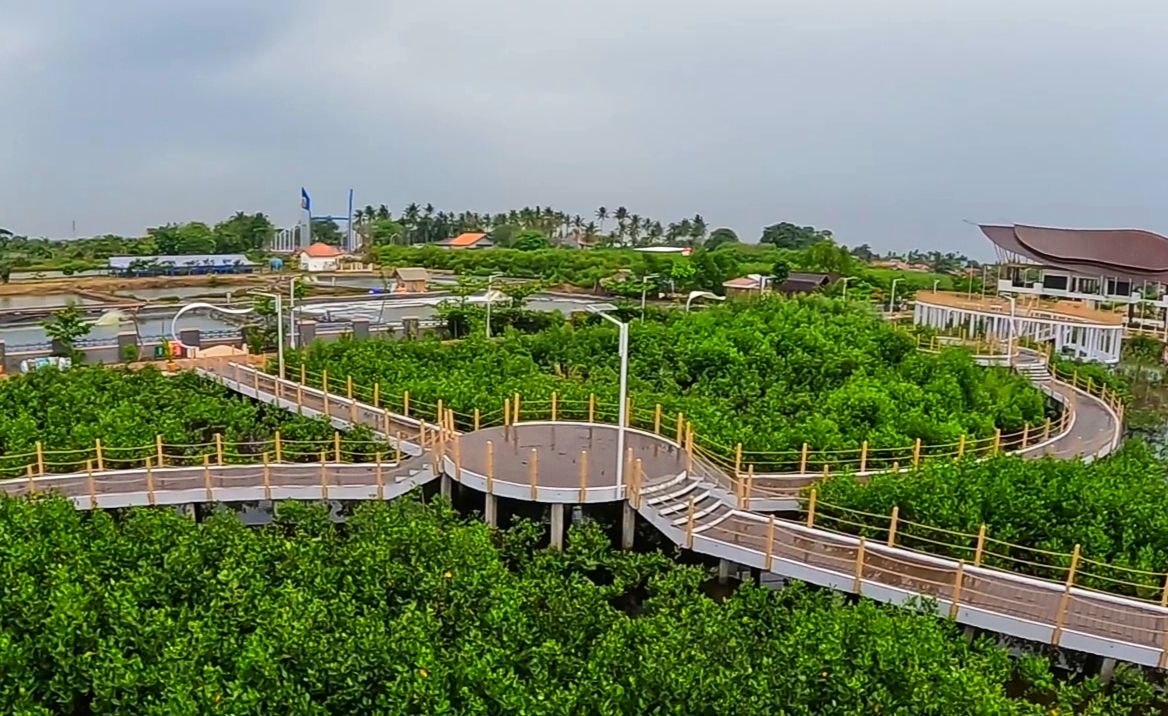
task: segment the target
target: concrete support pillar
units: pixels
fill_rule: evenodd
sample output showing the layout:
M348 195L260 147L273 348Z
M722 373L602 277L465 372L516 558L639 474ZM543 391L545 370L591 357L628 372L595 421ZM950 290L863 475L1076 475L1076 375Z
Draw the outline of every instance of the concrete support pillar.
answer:
M414 317L405 317L402 319L403 333L403 337L407 339L415 339L419 337L420 331L420 322L418 318Z
M193 521L197 521L196 512L196 505L192 503L183 504L177 505L176 508L179 514Z
M137 335L133 332L122 332L117 334L116 340L117 346L117 361L123 361L133 352L132 348L137 346ZM140 358L141 349L137 352Z
M635 538L636 518L637 514L635 509L627 501L623 503L622 512L621 548L625 550L630 550L634 547Z
M492 494L486 494L484 504L484 519L487 525L491 527L498 527L498 514L497 497Z
M356 319L352 321L352 338L355 340L368 340L370 333L369 321L364 319Z
M718 584L725 584L728 582L732 564L729 560L724 559L720 559L718 565Z
M1114 678L1117 662L1115 658L1108 657L1102 659L1099 672L1099 677L1103 684L1109 684Z
M302 320L297 329L297 339L298 347L302 348L306 347L314 341L316 337L317 322L313 320Z
M551 548L555 550L562 550L564 546L564 504L561 503L551 504L551 531L550 540Z
M453 484L453 480L447 475L443 474L440 479L440 492L442 496L448 500L452 500Z
M963 636L966 641L971 643L975 638L977 634L976 628L971 625L967 625L964 630Z

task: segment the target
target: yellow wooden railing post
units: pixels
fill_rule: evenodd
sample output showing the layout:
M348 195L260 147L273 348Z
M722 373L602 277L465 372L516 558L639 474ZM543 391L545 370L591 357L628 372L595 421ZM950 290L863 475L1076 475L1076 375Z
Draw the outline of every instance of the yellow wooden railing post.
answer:
M480 410L476 407L473 412L473 429L477 432L480 428Z
M857 550L853 588L854 592L859 595L862 594L863 570L866 547L866 538L862 536L859 539L859 544Z
M300 375L299 384L307 384L307 373L305 364L301 364L300 369Z
M860 459L859 472L863 473L867 471L867 462L869 445L867 439L862 442Z
M995 429L995 433L993 443L993 455L998 455L1001 450L1001 442L1002 432L1000 427Z
M403 392L403 416L409 417L410 399L409 390Z
M203 468L203 473L204 483L206 502L210 503L214 501L214 497L212 481L210 469L210 455L204 455Z
M530 452L529 469L530 491L530 497L533 502L538 501L538 452L536 448L532 448Z
M378 450L375 454L375 463L377 492L376 494L377 500L382 501L385 499L384 490L384 481L382 459L382 453Z
M692 549L693 545L694 526L695 518L695 499L691 496L688 504L686 524L686 549Z
M554 390L551 395L551 421L554 422L557 420L557 406L558 393Z
M320 471L321 499L324 501L328 501L328 493L327 458L327 451L322 449L320 456Z
M966 445L967 436L963 433L959 438L957 454L958 458L964 457Z
M913 467L919 467L921 455L921 449L922 441L920 437L917 437L914 443L913 452Z
M494 467L494 450L493 441L486 441L486 490L488 495L493 495Z
M955 574L955 579L951 599L949 614L950 619L956 619L958 615L961 593L963 588L965 565L965 560L959 561L958 568Z
M520 420L520 395L517 390L514 394L514 398L512 406L513 412L512 425L517 424Z
M380 408L380 385L379 381L375 381L373 388L372 403L374 408Z
M283 455L282 448L282 443L280 431L276 430L274 433L274 442L275 460L278 464L283 462L282 455Z
M269 458L269 453L265 451L262 454L262 470L264 493L264 499L269 501L272 499Z
M579 473L578 500L580 504L586 503L586 496L588 469L588 450L581 450L579 464Z
M156 503L152 465L152 461L150 457L147 457L145 461L146 479L147 484L148 504L153 507Z
M326 418L330 415L329 406L328 369L322 369L322 384L323 406L323 413Z
M677 417L676 436L676 442L681 444L683 437L684 414L681 412L679 412Z
M893 506L891 514L890 523L887 540L887 546L891 547L895 545L895 540L897 532L899 517L899 506Z
M224 464L224 450L222 437L221 433L214 433L214 440L217 464L221 466Z
M104 461L101 441L100 438L95 439L95 457L97 469L99 472L104 470Z
M805 441L802 445L800 463L799 473L804 474L806 473L809 445Z
M1029 423L1025 423L1022 434L1022 441L1021 448L1025 450L1028 446L1029 440Z
M661 404L657 403L655 407L654 418L654 434L659 435L661 434L662 408Z
M735 453L734 476L735 481L739 480L741 474L742 452L742 443L740 442L736 444Z
M1073 549L1062 596L1059 603L1054 630L1052 634L1051 643L1057 645L1060 639L1072 590L1077 569L1081 554L1081 546L1077 543Z
M334 431L334 448L335 462L339 463L342 461L341 450L341 435L339 431Z
M92 460L86 460L85 467L87 475L87 481L90 499L90 508L96 510L98 507L98 502L96 486L96 482L93 473L93 464Z
M808 501L806 524L807 527L813 527L815 518L817 501L817 489L813 487L810 491Z
M588 411L588 422L595 422L595 396L594 392L589 394ZM679 418L679 425L680 423L680 416Z
M35 442L36 448L37 472L39 476L45 475L45 463L43 442L39 440Z
M1042 441L1046 442L1045 441L1049 440L1051 434L1052 424L1052 420L1048 417L1045 421Z
M347 375L347 396L349 403L350 423L355 424L357 423L356 414L356 402L354 399L352 377Z
M987 536L987 525L983 522L979 528L975 550L975 554L974 565L980 567L983 561L985 545Z
M511 398L505 398L504 403L503 412L504 424L503 422L504 427L510 426L511 414L512 414L511 407Z
M161 434L156 434L156 438L155 442L156 446L156 455L157 465L160 467L164 466L164 458L163 443Z

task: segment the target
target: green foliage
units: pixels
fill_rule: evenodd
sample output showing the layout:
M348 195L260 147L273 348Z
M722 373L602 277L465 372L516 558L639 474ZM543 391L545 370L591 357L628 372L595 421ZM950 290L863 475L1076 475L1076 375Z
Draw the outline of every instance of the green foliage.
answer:
M1128 713L1161 703L1154 690L1133 671L1122 669L1110 691L1094 680L1059 685L1042 657L1012 663L1005 651L981 639L968 645L951 622L866 601L851 606L839 595L797 587L778 592L746 586L721 603L702 595L703 569L677 566L659 554L613 552L596 526L573 527L566 553L532 551L537 534L527 522L501 535L478 523L462 523L449 510L410 501L361 506L342 529L319 506L281 505L275 525L248 529L232 514L219 514L200 525L167 510L132 510L122 515L78 512L65 500L0 500L0 560L6 575L0 584L0 712L15 714L196 714L200 713L361 714L801 714L823 716L861 714L965 714ZM1026 692L1026 701L1008 696L1013 681Z
M773 245L779 248L796 249L805 249L825 240L831 240L832 235L830 231L820 230L810 226L801 227L788 222L782 222L765 228L760 239L760 243Z
M995 543L993 552L1057 567L1052 569L989 557L986 562L1055 578L1064 578L1068 556L1079 543L1084 557L1110 565L1160 573L1168 572L1168 470L1142 443L1131 442L1113 457L1091 464L1068 460L1026 460L1008 457L982 462L930 463L917 472L875 475L864 485L845 475L829 479L818 486L820 503L887 516L898 505L900 519L975 536L981 524L988 525L987 534L995 540L1065 555L1060 559ZM1157 599L1164 585L1162 577L1115 571L1092 564L1077 581L1083 585ZM973 540L961 540L934 530L919 531L909 525L900 529L904 544L927 551L935 551L968 560ZM911 540L913 533L931 540L961 542L962 549L948 549L931 542ZM1112 581L1108 577L1146 586L1139 589ZM868 522L887 526L887 519ZM841 529L855 529L840 522ZM862 519L848 514L848 520Z
M106 449L107 467L153 454L155 436L161 434L171 456L207 454L217 432L229 443L254 443L237 449L230 460L254 463L277 428L285 441L331 441L334 431L327 423L249 401L193 374L184 372L170 379L152 367L134 371L122 368L76 367L68 371L44 370L0 381L0 457L0 466L7 470L24 466L39 440L49 451L92 450L98 438ZM85 468L79 454L63 453L49 456L49 468L56 473ZM346 435L346 441L368 444L372 437L367 428L355 428ZM122 448L145 448L137 451Z
M816 450L856 449L864 439L874 448L910 446L918 436L926 444L956 443L962 435L988 437L997 425L1007 432L1044 420L1044 399L1024 379L1003 369L978 368L965 352L953 348L936 355L917 352L911 336L853 307L817 296L789 300L776 298L749 305L729 305L693 313L668 312L631 330L630 391L643 411L660 402L669 413L684 412L706 444L731 449L738 441L755 451L788 451L786 460L806 441ZM400 394L407 389L416 400L434 404L439 398L456 411L492 410L517 391L528 401L548 401L555 391L566 406L586 406L590 392L610 407L617 405L618 371L615 329L591 316L578 325L556 324L535 335L509 335L487 347L473 331L471 340L449 345L437 341L401 342L320 343L288 359L293 367L305 360L310 371L348 377L365 386L380 381L382 395Z
M703 246L711 251L724 245L734 244L740 242L737 234L731 229L724 227L713 230Z
M89 334L92 329L92 325L86 321L83 312L76 304L71 303L65 307L53 313L51 318L41 323L47 336L54 342L54 355L61 355L72 357L76 351L76 342Z
M1148 365L1160 365L1165 348L1164 342L1150 336L1136 335L1126 339L1123 345L1123 360Z
M545 234L539 230L533 229L524 229L515 236L511 243L511 247L517 250L524 251L535 251L549 248L550 244Z
M789 277L790 271L789 265L784 261L777 261L772 266L770 272L771 284L776 289L786 282Z

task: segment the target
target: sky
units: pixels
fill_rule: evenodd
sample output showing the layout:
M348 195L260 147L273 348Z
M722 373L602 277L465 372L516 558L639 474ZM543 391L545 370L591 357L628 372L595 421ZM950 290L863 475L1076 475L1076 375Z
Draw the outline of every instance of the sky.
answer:
M785 220L830 229L844 244L990 254L990 246L967 221L1138 228L1168 233L1168 94L1163 91L1168 69L1168 4L1160 0L978 0L633 0L269 0L0 1L0 225L21 234L60 237L101 233L142 234L147 226L192 219L213 222L238 210L267 212L281 226L296 222L301 185L309 188L316 212L344 213L347 189L355 189L357 205L386 203L394 211L413 201L449 210L497 211L528 205L548 205L583 215L618 206L667 222L701 213L711 227L727 226L754 242L765 225Z

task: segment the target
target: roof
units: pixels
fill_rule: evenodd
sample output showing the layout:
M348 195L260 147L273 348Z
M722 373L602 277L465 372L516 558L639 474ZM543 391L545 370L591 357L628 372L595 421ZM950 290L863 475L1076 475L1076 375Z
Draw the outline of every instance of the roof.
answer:
M759 289L762 283L763 277L759 274L751 274L747 276L728 280L722 284L725 288L748 289Z
M429 276L428 271L424 268L399 268L394 271L394 275L398 280L407 281L429 281Z
M202 266L214 267L233 266L255 266L244 254L193 254L189 255L118 256L113 256L108 258L108 267L114 269L126 269L136 262L140 264L151 264L184 268Z
M998 248L1006 252L1024 257L1040 264L1074 272L1168 282L1168 238L1149 231L1130 229L1073 229L1015 225L1011 226L981 225L980 229Z
M783 293L802 293L811 292L831 284L838 280L838 276L826 273L790 272L787 279L776 289Z
M346 252L339 248L322 242L315 242L301 252L304 255L313 258L332 258L344 255Z
M467 232L446 240L439 242L439 245L454 247L466 247L471 246L486 238L488 234L481 232Z

